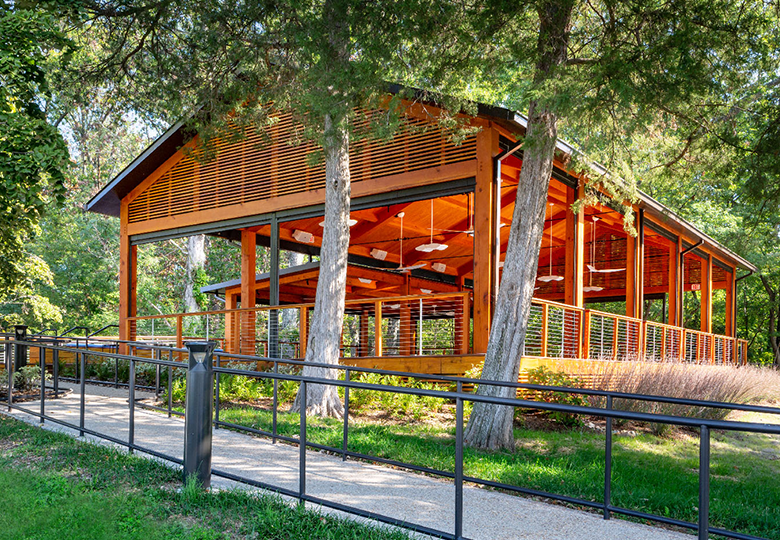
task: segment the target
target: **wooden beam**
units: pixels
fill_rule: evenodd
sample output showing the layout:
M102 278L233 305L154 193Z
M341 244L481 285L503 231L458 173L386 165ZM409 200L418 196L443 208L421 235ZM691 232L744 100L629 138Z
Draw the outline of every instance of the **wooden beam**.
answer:
M238 218L266 214L282 210L324 204L325 188L314 190L244 203L130 224L127 231L130 235L169 230L189 226L223 221L227 218ZM366 180L352 184L352 194L353 198L429 185L459 179L473 177L476 171L477 159L462 162Z
M355 243L360 242L366 235L375 230L394 218L400 212L412 203L404 203L382 208L377 214L375 221L365 221L355 224L350 230L350 242Z
M474 259L473 263L474 281L474 301L473 352L484 354L487 350L494 299L492 278L494 264L497 265L497 261L493 261L493 250L495 218L494 203L494 183L493 158L499 151L497 132L487 125L477 134L477 162L474 211Z
M637 301L636 285L637 267L637 239L629 234L626 240L626 266L625 279L626 287L625 291L626 303L626 315L630 317L635 317L638 310Z
M304 306L299 308L299 358L305 358L306 356L308 336L308 320L309 308Z
M575 194L573 189L567 189L566 209L565 220L565 270L564 275L565 303L571 305L576 305L578 281L581 290L581 278L577 281L577 275L581 273L582 266L579 266L577 247L577 228L579 219L579 215L575 215L570 207L574 202Z

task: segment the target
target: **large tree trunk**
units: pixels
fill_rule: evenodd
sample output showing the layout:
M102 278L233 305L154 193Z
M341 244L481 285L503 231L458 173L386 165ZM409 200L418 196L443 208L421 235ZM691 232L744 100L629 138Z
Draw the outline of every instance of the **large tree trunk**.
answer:
M344 314L349 237L350 192L349 141L345 119L335 124L329 116L325 117L325 142L324 146L326 173L325 219L320 257L320 267L315 304L312 315L306 354L306 362L338 364L340 354L340 339ZM337 392L337 387L328 385L307 385L307 412L314 415L343 417L343 407ZM338 372L333 369L318 367L304 366L303 376L336 379ZM300 411L300 390L291 410Z
M760 278L766 292L770 300L769 305L768 339L773 355L773 365L776 369L780 368L780 320L778 302L778 293L773 287L767 276L761 275Z
M196 297L197 277L198 271L204 267L206 260L206 238L203 234L188 237L187 247L186 278L184 292L184 304L185 312L195 312L200 311L200 307L197 302Z
M534 100L530 103L523 161L501 283L497 299L482 376L484 380L517 381L537 271L539 253L544 229L544 217L557 137L557 117L552 106L554 95L547 101ZM548 2L539 7L540 23L539 46L540 57L536 70L535 82L540 84L554 77L556 68L565 63L572 8L572 2ZM465 443L473 447L492 450L514 448L513 425L513 407L475 403L464 436ZM512 398L515 394L515 389L480 384L477 393L484 396Z

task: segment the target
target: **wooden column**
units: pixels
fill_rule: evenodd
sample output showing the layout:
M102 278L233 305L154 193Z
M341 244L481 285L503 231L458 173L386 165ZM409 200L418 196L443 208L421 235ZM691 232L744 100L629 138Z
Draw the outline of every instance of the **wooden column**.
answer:
M668 263L668 283L667 287L668 303L668 309L667 322L671 325L678 325L678 306L679 294L678 290L680 278L679 277L679 247L678 243L673 243L669 246Z
M301 307L299 310L299 358L305 359L307 347L308 335L308 319L309 311L308 307Z
M414 342L414 334L412 326L411 311L411 307L409 301L402 301L400 308L399 337L399 354L403 356L408 356L412 354Z
M637 233L636 242L636 268L634 286L635 284L635 304L636 308L633 316L639 319L644 319L644 226L644 210L639 210L637 215L636 222ZM640 343L643 342L643 336L640 334Z
M732 337L736 336L735 330L736 326L735 321L736 308L735 301L736 296L734 276L737 269L733 268L726 273L726 289L725 324L725 335Z
M701 274L702 278L701 291L701 331L706 332L712 332L712 256L708 255L702 262L701 268L702 268Z
M235 313L227 313L225 319L225 348L227 352L236 354L239 350L239 332L236 330L238 317ZM225 302L225 308L228 310L232 310L238 308L238 295L234 293L226 293Z
M565 303L571 305L582 307L583 301L583 294L582 290L583 284L584 254L584 210L576 215L571 209L571 205L575 202L575 191L567 187L565 266ZM584 197L584 187L580 186L577 192L578 197Z
M626 277L625 297L626 307L626 315L630 317L635 317L638 311L636 290L637 286L637 248L638 242L636 237L628 235L626 241L626 269L625 273Z
M375 356L379 357L383 356L383 334L382 325L383 327L382 318L382 301L376 301L375 304L375 352L374 351Z
M685 270L685 255L683 255L683 242L682 237L678 237L677 245L678 261L677 284L676 282L677 292L676 326L684 327L684 314Z
M120 208L120 254L119 277L119 289L120 293L119 304L119 339L130 341L135 339L136 322L127 320L137 315L137 246L131 245L130 237L128 233L128 204L122 200ZM120 353L127 354L129 349L125 346L120 346Z
M486 353L494 302L492 277L496 263L493 259L493 248L495 232L494 184L493 159L499 152L497 132L487 123L477 135L477 167L474 210L474 263L473 267L474 299L474 315L473 348L475 353Z
M256 256L256 233L248 230L241 230L241 239L242 256L241 261L241 308L255 308ZM255 344L256 330L255 326L256 318L256 312L242 312L240 317L239 340L240 344L239 349L240 354L255 354Z

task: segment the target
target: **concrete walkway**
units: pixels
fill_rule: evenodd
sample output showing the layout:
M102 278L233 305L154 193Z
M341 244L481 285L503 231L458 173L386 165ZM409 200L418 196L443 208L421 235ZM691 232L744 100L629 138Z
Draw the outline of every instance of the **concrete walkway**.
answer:
M399 470L352 461L343 462L341 458L310 451L307 455L307 494L443 531L452 531L454 520L454 487L452 481L442 480ZM577 540L610 539L643 540L690 540L692 536L616 519L605 521L598 515L466 485L464 489L464 536L476 540L521 539L546 540ZM214 432L213 468L293 490L298 488L298 448L226 430L220 429ZM87 428L127 441L128 423L127 391L88 385L85 423ZM184 425L183 419L138 409L135 414L135 443L172 456L182 458ZM46 401L46 412L55 418L77 424L79 417L79 388L72 385L73 393L64 398ZM47 422L44 427L76 436L78 432ZM37 424L37 419L22 412L15 411L10 415ZM232 487L236 484L214 477L213 487ZM40 402L26 402L21 405L37 413ZM0 412L6 414L7 409L0 403ZM138 392L137 399L150 395Z

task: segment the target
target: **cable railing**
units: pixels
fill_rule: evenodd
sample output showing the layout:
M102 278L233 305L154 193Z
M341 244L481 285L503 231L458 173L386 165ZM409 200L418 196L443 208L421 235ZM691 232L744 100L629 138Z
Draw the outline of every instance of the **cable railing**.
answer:
M214 425L297 445L300 449L298 467L298 490L270 484L227 471L215 469L211 471L213 475L278 492L288 496L444 538L463 539L464 516L468 510L463 498L463 487L466 482L513 493L551 499L598 510L608 520L614 513L697 531L702 540L714 534L728 538L758 540L757 536L711 526L709 513L710 493L710 433L712 429L780 436L780 425L685 417L620 410L614 404L641 401L779 415L779 408L596 390L554 387L362 368L217 352L214 356L215 392ZM540 411L550 411L605 419L603 496L601 500L586 499L467 475L464 471L464 432L466 403L483 403ZM39 358L46 358L46 351L75 351L49 341L17 341L6 336L3 345L7 376L6 405L8 409L22 411L40 419L77 430L81 436L87 434L181 465L183 460L137 441L135 435L135 410L141 407L167 412L168 416L183 415L173 407L170 391L175 371L187 369L188 349L124 342L133 352L150 351L149 357L83 349L75 350L81 365L79 381L79 419L77 423L68 422L47 412L46 373L42 369L40 384L40 403L31 407L16 403L13 397L13 365L20 346L40 349ZM657 423L681 426L698 431L699 443L698 498L698 520L693 522L617 506L612 503L613 425L614 420ZM306 489L307 449L324 451L348 459L365 460L453 480L455 511L451 531L437 530L391 516L372 513L358 507L311 495ZM350 393L359 390L402 394L441 399L455 405L455 457L453 470L445 470L350 450ZM298 436L292 436L278 432L279 407L278 384L285 381L297 383L305 396L307 384L333 385L342 389L345 403L341 445L333 446L314 442L307 435L307 414L300 415ZM128 429L126 438L87 427L85 419L89 402L86 398L86 355L129 363L129 378L127 386ZM226 375L271 381L274 389L272 406L273 420L270 429L260 429L225 421L220 418L220 379ZM463 390L477 385L509 387L519 391L563 392L601 398L598 406L579 406L534 401L530 399L490 397ZM157 371L156 394L160 394L160 374L164 369L168 375L167 407L143 404L137 398L136 372L142 365L151 366ZM436 381L447 386L430 389L367 383L356 377L360 372ZM304 376L300 372L280 371L280 365L302 368L307 365L332 370L342 378L325 379ZM225 365L233 362L262 363L270 366L268 371L236 369Z
M470 343L470 292L459 292L352 300L346 300L341 337L341 357L348 358L393 356L450 355L468 355ZM143 334L152 343L164 342L182 347L187 335L217 341L222 349L229 352L291 359L304 357L314 303L273 307L263 306L202 312L130 317L128 322L131 341L140 341Z

